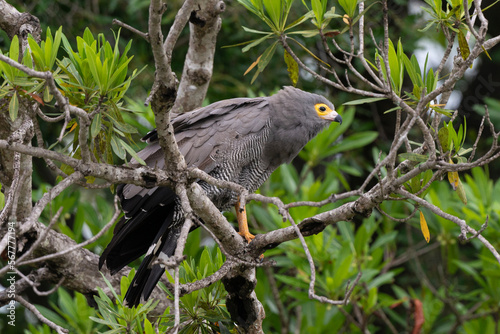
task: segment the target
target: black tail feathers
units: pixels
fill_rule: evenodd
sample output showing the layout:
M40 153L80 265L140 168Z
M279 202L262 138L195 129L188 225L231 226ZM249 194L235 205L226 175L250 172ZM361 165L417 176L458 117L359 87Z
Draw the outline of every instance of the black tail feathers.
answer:
M177 242L179 231L178 222L173 222L175 209L173 205L161 207L153 212L141 212L128 220L124 217L116 224L115 235L102 254L99 261L99 270L105 263L112 275L128 264L142 255L146 254L125 296L125 300L130 307L136 306L142 301L147 300L164 271L164 266L155 262L160 257L167 258L173 255Z
M174 254L180 232L180 228L176 225L172 226L152 244L134 277L129 287L125 296L125 302L129 307L136 306L148 299L165 270L165 266L163 264L157 263L158 258L167 259Z

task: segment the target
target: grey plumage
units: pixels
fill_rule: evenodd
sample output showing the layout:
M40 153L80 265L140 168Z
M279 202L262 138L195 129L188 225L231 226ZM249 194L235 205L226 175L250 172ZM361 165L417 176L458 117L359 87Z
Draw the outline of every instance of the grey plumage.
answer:
M275 95L268 97L231 99L217 102L210 105L181 115L172 120L176 140L188 166L197 167L217 178L238 183L251 192L255 191L279 165L290 162L300 151L307 142L333 121L342 122L332 104L322 96L305 92L291 87L286 87ZM150 189L128 184L117 187L125 216L116 225L113 239L101 256L100 267L106 262L108 268L114 273L142 254L147 253L126 296L127 303L134 305L148 298L164 269L152 263L162 254L170 257L175 249L177 236L183 221L183 216L176 196L170 189L157 187ZM164 168L163 154L158 143L156 131L152 131L144 139L150 144L138 154L150 167ZM202 187L209 197L220 210L226 210L236 203L238 195L226 189L221 189L200 181Z

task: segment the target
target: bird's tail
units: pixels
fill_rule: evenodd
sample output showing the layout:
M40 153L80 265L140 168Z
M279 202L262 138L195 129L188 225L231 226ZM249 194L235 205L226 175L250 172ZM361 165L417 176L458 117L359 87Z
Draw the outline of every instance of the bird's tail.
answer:
M181 227L176 224L165 224L170 226L162 234L157 236L146 254L127 291L124 299L127 306L132 307L144 302L148 299L160 278L165 270L165 265L158 263L156 263L158 258L165 260L174 254Z
M112 275L117 272L130 262L146 254L125 296L125 301L130 307L136 306L142 301L147 300L164 271L164 266L155 263L158 258L167 258L173 255L176 247L179 230L178 224L173 222L175 209L173 204L161 207L152 212L140 211L140 213L129 219L123 217L116 225L113 238L100 257L99 270L105 262Z

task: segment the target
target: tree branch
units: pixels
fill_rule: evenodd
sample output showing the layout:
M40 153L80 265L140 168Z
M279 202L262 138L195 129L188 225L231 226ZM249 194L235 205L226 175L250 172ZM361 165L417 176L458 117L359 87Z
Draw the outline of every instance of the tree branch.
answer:
M204 99L212 76L214 55L216 46L216 38L221 26L221 20L220 15L225 9L225 2L218 0L197 0L195 6L196 10L191 12L190 23L190 35L189 48L185 59L183 72L180 83L177 97L172 112L177 114L193 110L201 106Z

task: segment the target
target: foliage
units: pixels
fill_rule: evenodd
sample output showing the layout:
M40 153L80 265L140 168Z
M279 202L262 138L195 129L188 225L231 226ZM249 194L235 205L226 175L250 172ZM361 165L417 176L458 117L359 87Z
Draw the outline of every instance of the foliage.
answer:
M225 306L225 296L227 294L221 281L220 280L207 287L185 295L180 298L181 322L182 328L179 333L209 333L214 332L229 333L230 329L234 330L234 325ZM179 269L179 281L181 284L192 283L214 274L223 264L225 259L219 248L214 248L210 251L208 248L204 248L199 258L191 258L183 262ZM169 314L165 316L166 325L170 328L174 323L174 314ZM170 282L174 284L174 277L167 271L167 276ZM163 286L164 291L173 299L173 293Z
M461 333L493 333L498 327L500 291L497 283L500 271L492 255L475 238L465 246L457 244L458 226L406 200L380 203L380 209L396 219L410 218L404 225L375 211L370 217L338 224L306 239L317 270L316 293L334 299L342 298L349 284L360 270L363 274L360 284L355 288L349 305L337 307L310 300L307 292L310 280L310 269L299 240L288 242L266 252L265 256L278 262L270 273L258 268L257 295L266 308L265 332L280 332L280 303L284 307L291 332L319 333L332 332L361 332L348 317L356 312L366 319L371 333L387 333L386 316L399 332L410 332L416 320L415 302L420 301L424 318L423 333L447 333L454 329ZM135 60L130 56L131 42L123 43L118 31L112 47L102 33L95 36L88 30L72 44L59 28L54 35L48 28L45 40L38 44L30 37L31 57L25 55L21 62L32 69L54 72L60 90L71 102L93 116L89 142L98 161L112 162L117 158L124 159L127 153L136 158L131 142L136 131L143 133L151 126L137 118L138 109L152 123L151 112L125 96L140 71L129 69ZM307 145L293 164L280 167L260 190L264 195L280 197L284 202L308 200L319 201L359 185L360 177L370 172L374 163L383 158L385 143L372 122L372 111L366 111L362 104L380 102L381 98L369 98L345 103L359 107L337 108L343 115L343 124L326 130ZM260 46L266 46L247 71L257 68L252 83L260 74L278 78L280 67L271 65L284 35L298 46L298 55L311 59L318 59L313 40L321 32L329 37L338 36L339 43L347 39L348 30L369 8L356 16L357 0L341 0L336 8L324 0L303 1L297 12L294 0L238 0L244 7L263 23L262 30L243 27L244 31L259 36L244 45L245 56ZM469 173L448 172L448 181L435 180L431 170L419 174L404 184L405 189L447 212L462 218L478 230L488 216L488 226L482 233L498 250L500 237L500 181L486 169L476 168ZM154 302L131 309L123 306L122 299L133 275L133 271L123 279L120 293L114 290L115 302L99 290L97 315L85 302L81 294L70 295L60 288L48 305L37 307L47 318L78 333L93 333L107 327L109 333L120 332L127 328L132 332L153 334L155 325L165 332L174 321L167 311L162 319L147 319ZM389 42L389 60L387 69L379 51L370 52L370 64L410 106L415 105L421 97L436 88L444 76L425 62L420 64L404 38ZM72 188L55 199L42 217L47 223L59 207L65 208L57 228L78 242L99 231L112 214L105 195L90 199ZM181 319L184 332L235 331L224 305L224 290L220 281L211 286L181 297ZM16 120L23 99L38 103L46 115L58 116L53 99L42 79L33 80L20 71L0 61L0 98L7 99L10 119ZM425 11L431 15L431 20L421 29L430 34L434 28L453 30L460 47L460 56L467 59L469 46L463 41L468 29L464 22L463 1L449 1L444 4L440 1L426 1ZM439 124L434 130L439 142L436 154L445 161L452 163L466 162L471 145L470 130L457 119ZM199 250L200 232L191 233L187 248L188 259L180 267L180 283L194 282L215 272L224 263L220 250ZM248 209L257 230L267 231L289 226L272 206L253 204ZM78 123L69 123L64 142L53 142L52 147L71 151L78 158ZM319 208L306 206L290 209L295 222L345 203L340 201ZM283 54L290 78L295 86L300 77L297 61L286 49ZM398 158L419 163L427 161L427 154L403 153ZM425 111L451 116L451 111L429 102ZM18 60L18 44L15 36L7 54L13 60ZM29 324L29 333L49 333L48 327ZM91 247L98 253L111 237L111 232ZM42 183L33 195L36 201L49 187ZM397 106L386 111L384 122L401 108ZM491 98L487 103L493 111L500 104ZM492 112L492 120L499 122L497 113ZM0 192L0 208L4 197Z
M37 71L51 71L61 92L73 105L81 108L91 115L92 123L90 130L89 143L97 161L113 163L114 159L113 153L120 159L125 160L127 152L139 162L143 162L136 154L134 149L127 143L132 141L131 135L138 132L135 127L125 122L122 113L127 111L123 106L123 99L132 81L141 71L133 70L131 75L128 75L128 66L133 57L127 56L133 41L129 41L124 50L119 52L120 33L116 34L114 49L102 34L98 34L97 40L87 28L82 37L77 37L77 52L73 49L60 27L53 37L50 28L46 33L46 39L38 44L32 36L28 37L31 53L24 53L22 64ZM0 77L4 80L0 90L0 96L9 99L9 113L12 121L16 120L19 107L19 99L25 98L38 103L41 108L54 110L47 116L58 116L64 111L56 111L53 106L54 100L44 79L31 80L27 74L3 62L0 62ZM71 120L66 126L65 136L73 134L73 140L63 149L71 149L75 158L80 156L78 131L79 126L75 120ZM8 55L13 60L17 61L19 56L19 45L17 35L12 40ZM67 57L57 58L61 47L66 52ZM62 170L71 174L72 169L66 166ZM51 147L62 144L56 141Z
M41 305L37 305L37 309L49 320L59 325L69 329L71 333L80 334L85 334L96 333L104 328L96 323L91 318L95 317L96 311L92 307L88 305L86 298L81 293L75 293L73 298L65 289L58 289L58 303L50 302L51 309L48 308ZM47 325L40 326L36 327L32 325L29 325L29 329L26 333L38 334L49 333Z
M407 258L407 253L416 251L418 245L413 243L412 239L422 240L416 233L420 229L417 216L411 220L411 234L404 227L377 213L356 223L356 227L351 222L339 222L336 227L306 239L319 276L316 285L316 293L334 299L342 298L349 282L353 280L359 270L363 273L360 285L356 287L348 306L341 307L346 311L310 300L307 292L310 279L310 270L299 241L288 242L266 253L266 257L271 257L278 262L274 274L281 301L274 300L272 288L267 282L272 278L262 271L258 272L259 284L256 290L258 295L265 303L267 318L265 333L279 331L279 313L277 303L285 303L287 314L292 317L295 309L301 310L293 323L301 323L300 332L323 333L345 330L354 333L361 333L360 329L352 324L345 314L353 314L355 309L368 319L371 333L386 333L386 324L379 319L383 312L400 332L409 330L414 324L406 319L413 317L413 300L421 300L425 321L423 333L445 333L463 320L462 333L472 333L479 328L485 329L485 333L494 333L487 330L497 319L500 290L494 283L500 272L497 261L474 239L470 247L458 246L456 236L460 231L456 225L423 209L429 224L431 239L428 247L437 246L439 251L426 253L419 259ZM465 208L446 182L433 183L427 191L426 198L450 214L457 214L477 228L483 223L484 217L490 216L489 225L482 235L490 240L499 240L500 199L494 197L500 190L500 181L493 182L481 168L472 169L472 176L466 175L464 185L469 202ZM306 177L299 188L300 175L289 171L290 167L282 166L261 191L266 195L284 197L287 201L316 200L324 197L340 188L339 182L330 174L320 181L311 176ZM268 230L287 227L273 207L252 206L251 213L262 230ZM412 209L407 203L382 203L382 209L397 218L406 218ZM321 211L307 206L292 210L293 217L297 220L316 214ZM483 316L479 318L468 318L470 310L478 305ZM430 283L440 275L449 283L445 285ZM394 266L391 261L406 258L406 266ZM439 273L440 264L444 265L444 272ZM450 309L457 313L450 316ZM498 247L499 243L495 242L493 246Z
M129 333L155 333L152 328L157 328L161 332L166 332L174 324L174 315L169 313L170 308L166 309L162 317L152 319L151 312L157 303L151 300L144 304L131 308L124 306L123 301L126 292L135 274L133 269L127 277L122 277L119 295L104 277L115 298L114 303L100 288L98 291L99 295L95 297L98 306L97 317L91 314L89 318L97 324L106 326L109 330L102 333L121 333L125 331ZM234 332L234 326L224 304L226 292L221 282L217 281L212 285L185 295L180 299L181 305L181 328L180 333L211 333L215 332L226 333ZM179 278L181 284L191 283L215 273L224 263L224 258L218 248L204 248L198 256L192 257L181 264ZM173 299L173 293L162 284L162 289ZM175 279L167 273L172 284Z
M152 325L150 321L147 317L148 313L154 309L157 303L151 299L146 304L135 307L129 308L124 305L123 300L126 290L130 284L134 271L131 271L128 277L123 276L121 282L121 295L119 296L107 279L102 275L108 287L113 294L115 300L114 302L105 294L101 288L98 288L98 296L94 297L98 307L98 317L91 316L90 319L98 323L109 327L108 334L125 332L130 333L143 333L150 334L154 333Z

